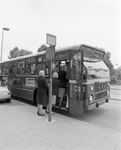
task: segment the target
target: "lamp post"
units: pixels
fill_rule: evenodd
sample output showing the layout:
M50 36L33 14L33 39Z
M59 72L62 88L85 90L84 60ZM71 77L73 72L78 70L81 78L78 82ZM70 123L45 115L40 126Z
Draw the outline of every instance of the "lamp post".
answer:
M116 83L118 79L117 71L117 67L116 69ZM118 66L118 64L114 64L117 66Z
M3 47L3 43L4 31L9 31L11 29L7 28L2 28L2 34L1 47L1 55L0 59L2 62L2 55Z

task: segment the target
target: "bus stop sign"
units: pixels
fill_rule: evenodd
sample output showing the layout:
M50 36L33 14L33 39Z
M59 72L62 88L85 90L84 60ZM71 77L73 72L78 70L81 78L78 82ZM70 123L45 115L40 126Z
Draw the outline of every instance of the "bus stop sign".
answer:
M46 61L51 60L53 60L55 57L55 52L56 40L56 36L48 33L46 35L46 44L49 44L50 46L46 51Z
M56 36L48 33L46 35L46 44L49 44L51 46L56 46Z
M53 60L55 57L55 46L50 46L46 51L46 61L51 60Z

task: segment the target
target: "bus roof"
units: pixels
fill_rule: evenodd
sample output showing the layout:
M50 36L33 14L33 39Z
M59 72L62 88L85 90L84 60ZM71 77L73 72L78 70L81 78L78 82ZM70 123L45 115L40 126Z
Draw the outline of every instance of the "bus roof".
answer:
M94 47L84 44L77 44L79 45L75 45L61 48L62 47L58 48L55 48L55 52L60 52L68 50L79 50L81 46L82 47L86 47L88 48L95 49L97 51L101 52L105 54L105 51L101 49L96 48L98 47ZM17 60L19 60L27 58L36 56L43 55L47 52L45 51L41 51L43 52L39 52L31 54L18 57L10 59L9 59L5 61L0 62L1 63L9 62Z

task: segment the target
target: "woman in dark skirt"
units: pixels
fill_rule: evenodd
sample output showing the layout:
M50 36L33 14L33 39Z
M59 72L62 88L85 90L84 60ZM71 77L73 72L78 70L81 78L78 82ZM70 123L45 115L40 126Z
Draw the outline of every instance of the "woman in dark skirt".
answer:
M42 69L39 73L39 78L37 80L38 87L37 90L37 105L38 109L37 114L40 116L44 116L45 114L43 112L42 106L47 106L48 104L48 99L47 94L48 86L46 78L44 77L45 75L44 71Z

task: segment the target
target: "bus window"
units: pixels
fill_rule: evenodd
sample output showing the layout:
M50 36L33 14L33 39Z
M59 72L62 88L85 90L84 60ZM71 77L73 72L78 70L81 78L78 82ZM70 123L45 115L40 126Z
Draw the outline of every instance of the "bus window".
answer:
M73 55L72 60L72 74L71 75L73 79L80 79L81 75L81 54L80 53L78 54Z
M16 63L14 62L15 63L11 62L9 65L9 74L12 75L16 75Z
M0 74L2 74L2 64L0 64Z
M27 58L26 61L25 74L34 75L36 71L36 58L34 57L30 57L32 58Z
M24 73L25 64L24 60L20 60L19 62L18 60L17 73L19 75L23 75Z
M37 57L37 64L35 70L35 74L38 75L40 70L44 69L42 67L42 59L43 61L42 56L38 56L40 57Z
M4 63L3 66L2 70L3 74L4 75L8 75L9 73L9 63Z
M53 61L52 66L52 72L59 72L59 62L57 62Z
M42 70L44 70L46 78L47 77L49 77L49 63L47 62L45 63L44 61L42 68Z

